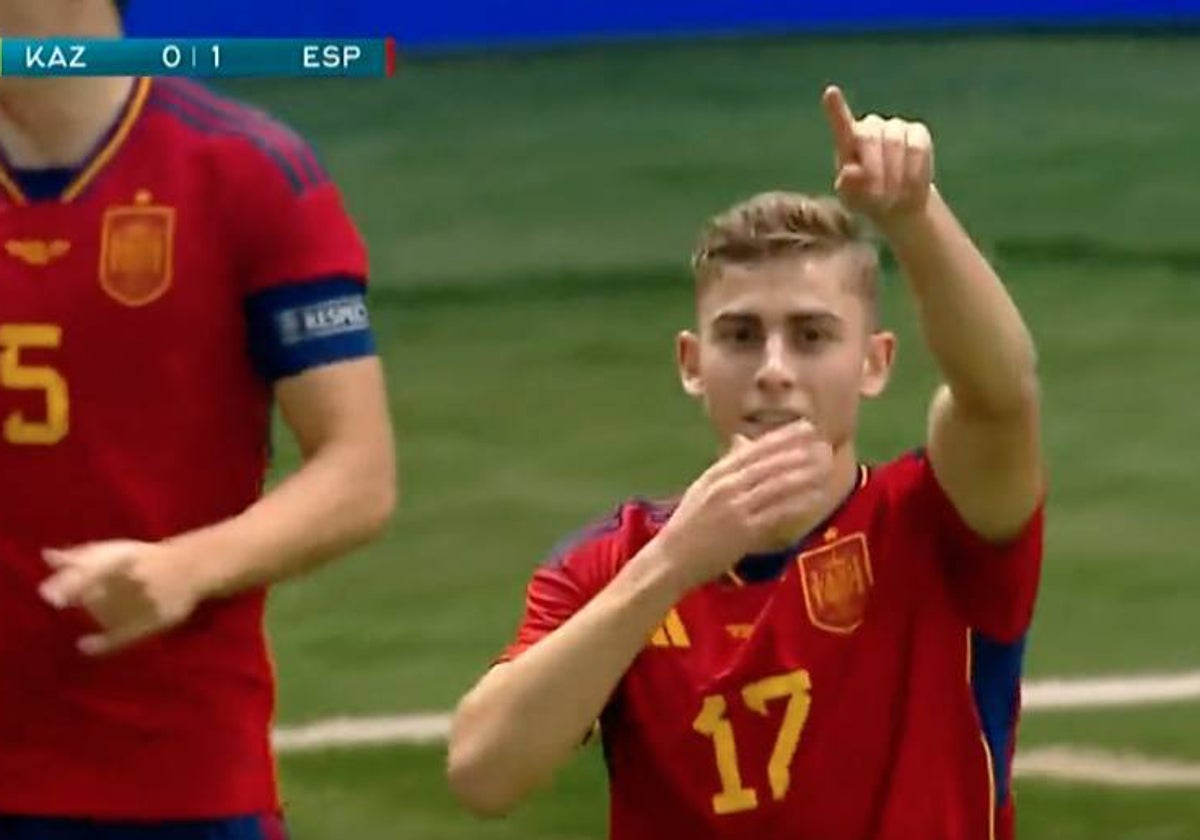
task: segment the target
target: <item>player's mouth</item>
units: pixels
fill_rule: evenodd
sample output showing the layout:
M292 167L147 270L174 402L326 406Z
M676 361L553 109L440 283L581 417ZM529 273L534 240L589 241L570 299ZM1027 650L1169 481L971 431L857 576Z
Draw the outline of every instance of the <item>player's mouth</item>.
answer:
M742 417L745 432L752 438L777 428L784 426L801 419L806 415L789 409L773 408L771 409L762 409L748 413Z

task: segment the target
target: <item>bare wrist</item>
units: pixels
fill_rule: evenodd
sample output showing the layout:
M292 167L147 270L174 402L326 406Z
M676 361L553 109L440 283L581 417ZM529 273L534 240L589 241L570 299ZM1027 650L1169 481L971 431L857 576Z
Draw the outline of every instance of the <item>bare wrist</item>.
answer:
M894 250L902 251L910 242L925 238L934 227L939 208L944 206L944 201L937 190L936 186L931 185L928 197L922 205L909 211L893 214L875 220L876 227Z
M676 603L697 584L688 578L686 566L680 559L672 555L673 550L668 542L656 537L632 558L626 567L633 587L636 592L650 599L663 601L668 607Z
M231 555L232 549L224 541L214 538L213 530L224 526L220 525L183 534L165 541L165 545L177 550L180 556L188 560L187 565L177 571L184 577L186 584L198 602L233 594L229 589L229 570L237 562Z

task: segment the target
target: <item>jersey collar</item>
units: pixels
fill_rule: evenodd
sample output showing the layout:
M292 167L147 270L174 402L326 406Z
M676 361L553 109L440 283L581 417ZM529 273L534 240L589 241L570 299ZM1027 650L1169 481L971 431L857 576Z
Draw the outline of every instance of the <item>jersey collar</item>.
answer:
M136 80L124 105L117 118L76 170L74 178L57 198L60 203L69 203L81 195L111 161L124 144L142 111L150 90L152 80L148 77L141 77ZM17 205L31 204L31 198L25 194L11 173L13 168L0 152L0 186L10 202Z
M868 482L870 475L870 470L868 466L860 464L858 468L858 478L850 491L826 518L794 544L780 551L763 554L748 555L726 573L724 580L737 586L745 586L750 583L777 578L789 561L798 553L814 534L818 534L826 530L837 516Z

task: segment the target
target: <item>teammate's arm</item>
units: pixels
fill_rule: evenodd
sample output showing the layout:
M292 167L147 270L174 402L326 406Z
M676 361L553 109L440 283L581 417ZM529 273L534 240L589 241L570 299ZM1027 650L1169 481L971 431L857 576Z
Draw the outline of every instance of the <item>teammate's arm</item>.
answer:
M811 426L799 422L734 449L693 483L663 531L642 549L590 601L562 575L545 576L541 592L536 577L530 597L560 601L570 617L510 662L495 666L461 702L454 717L449 750L448 776L453 793L467 808L481 815L503 815L543 783L572 755L609 700L620 679L672 606L692 587L717 577L780 525L797 522L821 507L833 456L827 444L817 440Z
M926 340L946 381L936 394L930 409L928 452L936 478L965 523L985 540L1000 543L1016 537L1036 510L1043 495L1044 474L1039 438L1040 403L1034 344L1017 308L1001 282L933 185L933 147L928 130L922 124L870 116L856 121L839 89L829 88L823 102L835 138L838 164L837 188L845 203L871 217L889 242L913 291Z
M196 562L197 587L203 597L217 597L273 583L306 571L377 537L390 519L396 496L393 441L382 368L376 356L314 368L276 383L275 393L283 418L297 440L304 464L244 513L224 523L170 540L165 544L205 561Z
M294 576L376 537L389 520L396 496L392 437L379 361L373 357L312 369L278 384L276 391L285 418L298 440L305 459L303 466L245 512L223 522L156 543L120 540L45 551L46 559L56 571L42 586L42 596L57 607L82 606L91 612L104 631L81 638L79 645L85 654L106 654L184 621L200 602Z
M284 419L295 436L304 459L301 468L240 515L155 543L120 540L44 552L55 572L42 586L43 597L55 606L84 606L103 630L79 641L83 652L105 654L185 621L200 602L277 581L307 570L379 535L390 517L397 493L392 435L383 376L366 315L365 290L367 271L365 247L336 190L303 142L286 134L289 154L270 158L250 149L225 159L227 182L254 184L228 208L244 287L248 350L257 370L272 387ZM288 175L279 161L305 161Z

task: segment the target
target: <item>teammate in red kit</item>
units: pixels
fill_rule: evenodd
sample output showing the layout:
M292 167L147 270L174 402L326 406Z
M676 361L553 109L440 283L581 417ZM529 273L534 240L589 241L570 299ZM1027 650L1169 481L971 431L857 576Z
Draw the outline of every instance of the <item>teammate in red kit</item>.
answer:
M722 456L672 505L633 500L556 551L534 576L517 640L462 702L455 716L447 768L452 789L468 808L482 814L505 813L552 774L599 719L609 774L613 840L997 840L1013 836L1010 773L1024 636L1030 623L1041 561L1043 480L1034 346L1012 300L933 186L932 140L924 125L874 116L855 119L837 87L828 89L823 100L836 144L838 201L785 193L762 193L710 222L695 253L698 329L678 337L678 364L684 389L701 401L725 448ZM923 331L945 379L932 403L926 448L877 467L859 464L853 442L859 402L884 391L895 342L876 322L877 254L846 207L870 217L892 247L917 300Z
M332 183L302 139L264 114L186 82L122 78L4 79L0 91L0 472L5 490L0 508L0 836L3 840L279 838L282 832L269 738L274 686L262 625L265 585L312 568L379 534L395 502L393 447L381 366L375 355L365 304L366 250ZM6 0L0 6L0 36L116 37L121 33L118 8L100 0ZM263 495L273 402L298 440L304 465Z

